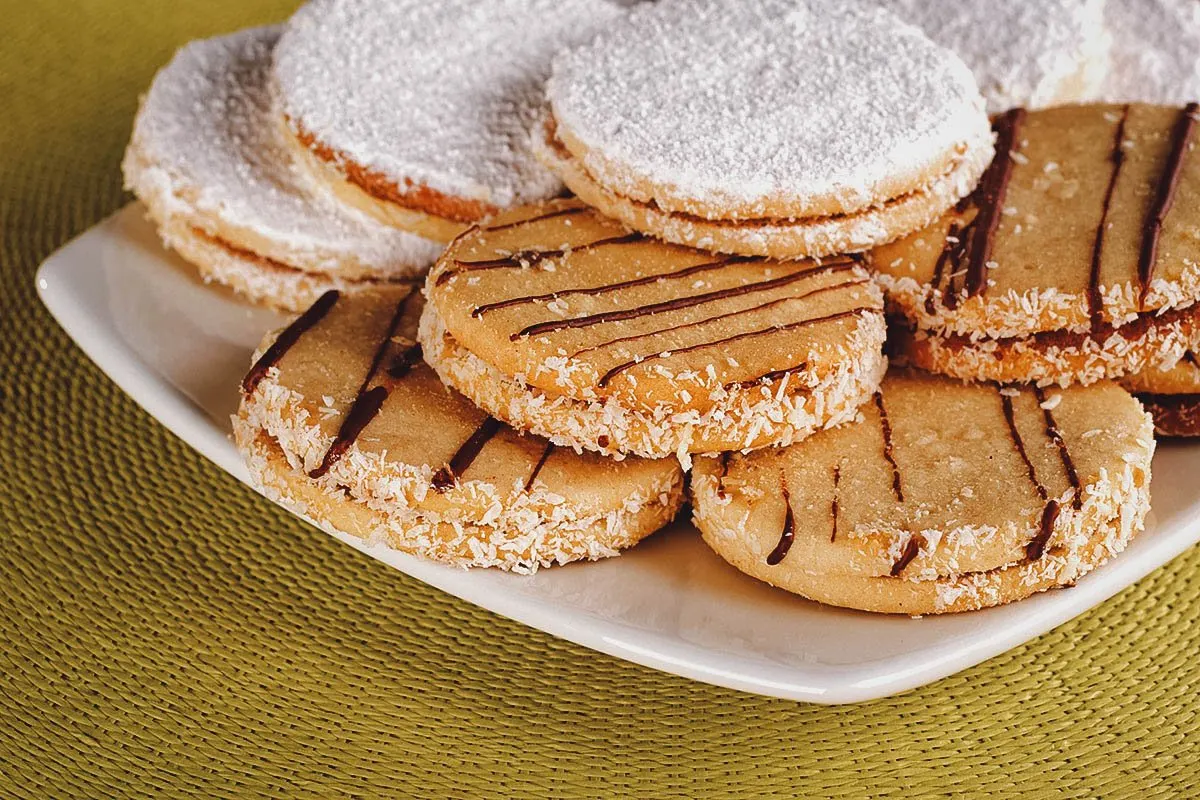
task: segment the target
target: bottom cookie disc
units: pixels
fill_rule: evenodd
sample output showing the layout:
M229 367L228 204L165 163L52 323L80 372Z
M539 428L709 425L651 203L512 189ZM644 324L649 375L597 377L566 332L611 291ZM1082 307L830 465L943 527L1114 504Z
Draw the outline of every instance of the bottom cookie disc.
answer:
M960 383L924 373L891 372L859 422L821 433L790 447L697 460L692 482L693 518L711 547L739 570L774 585L824 603L872 611L915 615L971 610L1009 602L1073 581L1125 548L1149 509L1150 462L1155 447L1150 420L1130 394L1110 383L1058 391Z
M386 543L402 551L462 566L493 566L526 573L544 566L615 555L670 522L683 502L683 474L675 461L631 458L621 462L559 448L538 437L522 435L492 418L446 387L423 362L414 335L423 304L419 290L389 287L348 297L329 292L279 335L268 337L255 364L243 382L243 399L234 424L236 439L257 485L269 496L327 528Z

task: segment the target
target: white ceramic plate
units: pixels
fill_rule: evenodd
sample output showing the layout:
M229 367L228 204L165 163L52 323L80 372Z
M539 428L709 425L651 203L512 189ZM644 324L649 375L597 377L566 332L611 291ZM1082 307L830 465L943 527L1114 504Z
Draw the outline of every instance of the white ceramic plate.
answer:
M596 650L671 673L745 691L819 703L850 703L897 693L944 677L1016 646L1095 606L1200 540L1200 506L1195 475L1200 471L1200 445L1161 444L1154 464L1153 511L1147 528L1121 556L1069 589L1047 593L1010 606L968 614L917 619L871 615L817 605L744 577L707 550L692 527L683 525L657 535L619 559L545 570L527 578L494 571L464 571L424 562L382 547L368 548L348 537L343 540L398 570L487 609ZM132 205L63 248L41 267L37 283L44 303L90 358L152 415L218 466L244 481L248 479L229 437L229 417L238 402L237 385L263 332L284 322L276 314L247 306L223 290L202 284L188 266L162 249L138 206ZM1092 641L1087 647L1122 646L1118 642Z

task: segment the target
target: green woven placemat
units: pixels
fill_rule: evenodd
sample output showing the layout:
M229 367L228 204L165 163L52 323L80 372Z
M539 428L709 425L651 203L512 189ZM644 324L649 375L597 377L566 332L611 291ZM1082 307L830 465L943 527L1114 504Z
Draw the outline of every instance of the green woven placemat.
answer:
M374 563L262 501L165 432L87 361L36 302L32 277L42 257L122 204L118 163L138 94L176 45L189 38L284 16L287 2L0 1L0 281L0 796L5 798L294 796L339 797L809 796L854 798L988 792L1037 796L1195 797L1200 767L1200 582L1200 549L1191 552L1090 614L987 664L901 697L855 707L821 708L739 694L660 674L579 648L493 616Z

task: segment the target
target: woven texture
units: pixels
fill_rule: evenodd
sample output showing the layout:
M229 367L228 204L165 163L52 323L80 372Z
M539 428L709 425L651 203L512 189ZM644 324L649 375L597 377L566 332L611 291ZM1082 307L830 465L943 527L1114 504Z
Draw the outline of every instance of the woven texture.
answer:
M120 206L119 158L140 91L177 44L189 38L284 16L286 3L227 0L181 3L110 0L0 0L5 35L0 54L0 459L7 469L0 485L0 796L11 798L170 796L419 797L731 796L864 798L989 792L1044 797L1194 797L1200 768L1200 584L1196 549L1091 613L987 664L907 695L856 707L822 708L749 696L659 674L569 645L459 602L353 552L259 499L164 431L89 364L37 303L33 285L34 268L49 252Z

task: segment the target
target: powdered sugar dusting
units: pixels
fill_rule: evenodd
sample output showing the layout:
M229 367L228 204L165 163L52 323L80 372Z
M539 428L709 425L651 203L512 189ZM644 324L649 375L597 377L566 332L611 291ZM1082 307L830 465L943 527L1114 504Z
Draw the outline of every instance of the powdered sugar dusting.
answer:
M275 27L263 27L189 44L158 74L143 104L126 161L126 180L147 203L157 206L161 217L187 217L192 225L204 225L205 218L251 232L272 249L262 254L301 269L334 273L348 260L358 269L382 276L414 275L428 265L440 252L441 246L414 235L389 229L342 205L306 178L287 151L269 88L270 55L280 31Z
M719 0L664 0L638 7L587 45L558 56L547 91L557 123L588 149L621 168L608 170L600 160L585 159L585 165L600 183L633 198L639 182L708 204L733 208L732 215L751 217L778 197L795 198L798 206L834 201L848 211L872 206L896 193L882 190L901 176L941 173L947 154L977 143L987 122L973 77L961 60L881 9L818 3L814 0L763 0L749 4Z
M1036 2L997 2L993 0L956 0L952 3L923 0L864 0L889 9L903 19L918 26L936 42L957 52L974 72L992 113L1020 106L1034 108L1094 98L1104 77L1109 39L1104 27L1104 0L1040 0ZM1144 0L1124 0L1141 6Z
M1110 71L1103 87L1103 99L1111 101L1136 101L1167 104L1180 104L1197 100L1200 94L1200 4L1192 0L1108 0L1105 12L1106 23L1113 36Z
M558 181L533 158L528 133L543 102L543 87L554 53L563 46L581 43L623 12L604 0L390 0L376 3L359 0L316 0L301 8L288 24L276 54L276 78L286 114L325 145L402 186L409 180L441 192L503 207L552 197L562 190Z

